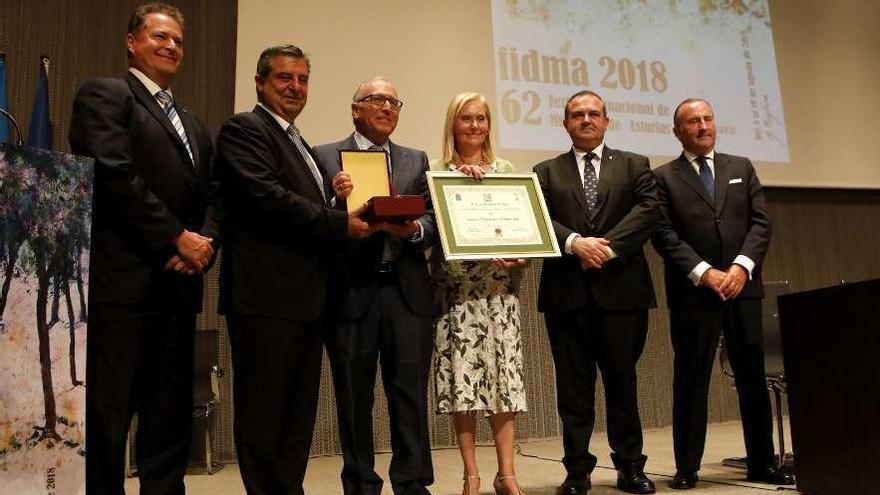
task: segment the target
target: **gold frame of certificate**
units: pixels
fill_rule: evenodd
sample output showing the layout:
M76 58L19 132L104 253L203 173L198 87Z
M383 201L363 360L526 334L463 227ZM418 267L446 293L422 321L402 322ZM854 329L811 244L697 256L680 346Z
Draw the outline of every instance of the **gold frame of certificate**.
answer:
M560 257L560 251L540 186L536 174L494 173L477 180L457 172L427 172L427 178L444 256L448 260L472 260L500 258Z

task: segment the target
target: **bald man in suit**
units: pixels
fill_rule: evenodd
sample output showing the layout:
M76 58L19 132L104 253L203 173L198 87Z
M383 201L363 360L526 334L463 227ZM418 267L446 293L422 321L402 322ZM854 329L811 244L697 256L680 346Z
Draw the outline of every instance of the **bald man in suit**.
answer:
M722 333L734 372L748 460L748 479L775 484L794 484L791 475L774 468L771 415L764 374L761 301L764 296L760 270L771 239L771 226L760 182L750 161L746 158L716 152L714 111L707 101L699 99L688 99L679 104L674 114L674 132L684 148L679 157L655 170L663 219L652 243L664 259L672 344L674 349L673 432L677 472L670 485L676 489L689 489L696 486L706 436L708 391L715 351Z
M423 151L398 145L390 140L403 105L393 84L385 77L373 77L359 86L350 105L355 132L341 141L316 147L316 154L333 179L339 208L347 208L346 195L354 187L346 173L340 170L339 150L381 149L388 154L392 186L396 194L424 196L427 211L418 219L383 225L381 232L368 238L350 243L342 253L336 324L327 344L333 372L344 465L341 474L345 495L380 495L384 483L374 469L373 420L373 394L378 362L382 364L383 381L389 410L393 456L389 473L394 495L424 495L433 480L427 413L427 388L433 345L432 325L435 308L425 252L436 240L434 217L427 185L428 159Z

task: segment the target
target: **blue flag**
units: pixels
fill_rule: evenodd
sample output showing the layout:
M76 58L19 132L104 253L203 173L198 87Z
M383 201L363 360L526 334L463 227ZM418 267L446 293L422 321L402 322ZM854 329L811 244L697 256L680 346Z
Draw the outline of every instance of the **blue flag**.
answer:
M6 78L6 67L5 54L0 52L0 109L8 112L8 104ZM0 143L4 143L9 142L9 123L6 117L0 115Z
M48 76L49 59L45 56L41 57L40 71L35 99L30 122L27 142L27 146L46 149L52 149L52 128L49 111Z

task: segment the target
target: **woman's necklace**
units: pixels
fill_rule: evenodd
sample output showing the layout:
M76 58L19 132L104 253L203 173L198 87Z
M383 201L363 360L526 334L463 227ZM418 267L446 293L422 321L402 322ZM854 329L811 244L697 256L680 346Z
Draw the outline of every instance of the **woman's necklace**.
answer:
M464 163L464 158L463 160L460 156L460 161L462 161L463 163L456 164L456 167L460 167L466 165L473 165L478 166L482 169L486 170L485 158L481 153L479 162L475 164L465 163Z

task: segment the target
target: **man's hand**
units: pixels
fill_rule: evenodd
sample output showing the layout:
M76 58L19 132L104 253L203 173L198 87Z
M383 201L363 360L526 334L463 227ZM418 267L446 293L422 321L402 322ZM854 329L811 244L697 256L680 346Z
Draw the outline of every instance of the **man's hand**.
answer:
M187 275L193 275L199 273L195 268L187 264L179 255L175 254L168 261L164 267L165 271L173 270L179 273Z
M480 165L460 165L455 169L465 175L469 176L477 180L481 180L486 173Z
M592 268L601 268L602 264L609 259L607 247L610 243L607 239L591 237L578 237L571 243L571 248L572 254L576 255L581 261L581 265L584 270Z
M362 239L368 237L382 228L384 224L374 224L372 225L363 220L361 217L367 209L367 203L364 203L358 208L348 214L348 222L347 233L348 237L355 239Z
M418 221L407 220L402 223L385 223L381 229L393 236L401 238L410 238L420 230Z
M490 261L496 266L502 268L507 269L518 266L524 265L526 261L525 259L508 259L494 258Z
M737 264L733 264L726 272L725 276L718 288L723 300L728 300L736 298L739 294L747 281L748 277L747 271L741 266Z
M339 171L334 177L332 181L332 186L337 200L340 201L347 199L353 189L353 185L349 174L344 171Z
M192 269L197 273L202 271L208 264L214 252L211 243L213 239L206 237L194 232L185 230L174 239L174 244L181 259Z
M714 292L723 300L728 300L722 292L720 288L726 276L725 272L712 268L710 268L704 272L700 280L700 284L708 288Z

